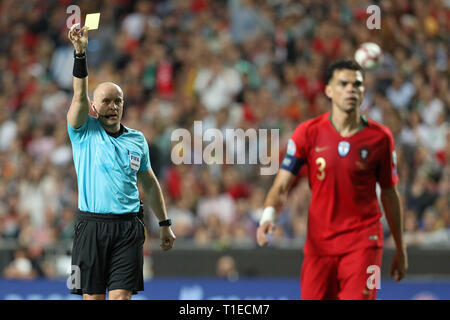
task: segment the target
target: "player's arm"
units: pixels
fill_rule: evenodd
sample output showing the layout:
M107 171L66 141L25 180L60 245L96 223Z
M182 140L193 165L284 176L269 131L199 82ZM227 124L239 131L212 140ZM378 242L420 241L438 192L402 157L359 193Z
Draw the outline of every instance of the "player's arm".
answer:
M391 188L383 188L381 191L381 200L385 213L386 218L396 246L396 254L390 271L390 275L395 277L395 281L400 281L405 275L408 265L407 253L403 235L403 219L400 200L396 187L395 186Z
M150 205L155 215L160 222L166 221L165 222L169 221L165 206L164 200L161 188L159 183L151 167L149 170L142 171L138 173L138 177L139 181L142 185L147 196L149 200ZM162 226L161 228L160 237L162 242L160 247L164 250L168 250L171 249L176 238L173 232L169 226Z
M403 218L400 198L396 186L398 180L397 167L397 156L396 156L394 139L390 130L386 128L385 132L387 135L385 150L383 150L378 169L377 178L381 188L381 193L380 197L384 210L386 218L396 246L396 254L392 263L390 273L391 276L395 276L395 281L400 281L405 275L408 265L407 253L403 235Z
M70 126L75 129L80 128L85 123L88 118L90 103L88 95L88 82L86 58L86 49L88 42L87 27L77 30L78 23L69 30L68 36L74 47L75 51L73 75L73 87L74 93L70 107L67 116L67 120Z
M281 168L278 173L273 184L268 193L264 205L264 209L257 232L257 242L260 246L264 246L268 244L267 233L273 233L273 223L275 220L277 213L281 208L284 204L287 197L289 191L296 177L293 173L287 170Z

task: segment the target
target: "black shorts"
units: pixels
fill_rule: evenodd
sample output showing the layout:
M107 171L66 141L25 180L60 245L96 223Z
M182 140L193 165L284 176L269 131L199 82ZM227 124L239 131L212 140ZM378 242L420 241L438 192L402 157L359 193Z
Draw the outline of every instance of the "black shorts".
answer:
M79 212L77 216L72 253L72 273L69 285L71 294L106 294L106 290L122 289L129 290L134 294L144 289L143 278L143 245L145 238L145 227L137 213L119 214L100 214Z

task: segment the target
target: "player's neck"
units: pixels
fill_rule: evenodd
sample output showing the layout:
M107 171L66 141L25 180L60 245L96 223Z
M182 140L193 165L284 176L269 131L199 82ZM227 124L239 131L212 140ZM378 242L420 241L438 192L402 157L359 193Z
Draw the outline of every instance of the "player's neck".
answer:
M354 134L360 130L363 124L361 118L358 108L351 112L345 112L336 108L333 109L330 115L330 120L333 126L338 133L343 137L348 137Z

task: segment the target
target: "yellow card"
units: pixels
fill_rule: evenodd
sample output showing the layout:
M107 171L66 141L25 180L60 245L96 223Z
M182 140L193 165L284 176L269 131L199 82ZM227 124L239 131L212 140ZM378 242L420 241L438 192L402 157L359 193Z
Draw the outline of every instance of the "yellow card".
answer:
M93 30L98 29L100 17L100 13L91 13L93 14L88 14L86 15L85 24L89 29L89 31Z

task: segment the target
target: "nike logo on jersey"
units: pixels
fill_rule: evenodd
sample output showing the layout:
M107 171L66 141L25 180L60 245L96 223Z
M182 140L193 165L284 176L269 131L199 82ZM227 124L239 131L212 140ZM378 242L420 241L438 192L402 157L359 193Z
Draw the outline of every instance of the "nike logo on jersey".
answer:
M329 148L330 147L326 146L324 147L317 147L315 148L315 152L321 152Z

